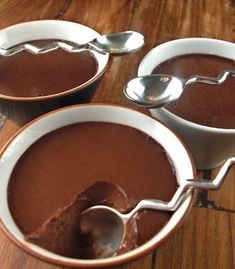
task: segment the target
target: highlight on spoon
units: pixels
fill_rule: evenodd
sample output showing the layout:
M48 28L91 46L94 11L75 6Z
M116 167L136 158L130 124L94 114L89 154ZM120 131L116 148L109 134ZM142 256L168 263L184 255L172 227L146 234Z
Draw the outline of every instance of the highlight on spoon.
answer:
M103 258L113 257L121 246L123 239L125 235L125 225L122 219L119 215L118 211L110 207L99 205L87 209L82 213L80 223L80 229L83 235L88 239L90 247L91 245L93 255L98 259Z

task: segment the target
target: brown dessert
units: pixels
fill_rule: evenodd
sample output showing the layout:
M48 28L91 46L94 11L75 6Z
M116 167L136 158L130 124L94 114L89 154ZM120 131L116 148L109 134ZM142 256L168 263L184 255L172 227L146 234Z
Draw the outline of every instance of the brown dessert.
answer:
M235 81L233 77L229 77L222 85L210 85L198 83L192 84L186 87L181 97L176 101L168 105L166 109L179 116L187 120L200 124L212 127L223 128L235 128L235 112L234 108L235 100L235 89L234 85ZM235 70L235 61L213 55L197 54L190 54L188 55L182 55L171 59L160 64L154 69L153 73L157 73L168 74L185 78L195 75L217 77L220 72L224 70Z
M89 227L85 227L81 228L79 224L81 213L86 209L94 205L101 204L113 207L121 211L127 211L130 206L128 203L128 199L123 190L116 185L109 182L97 182L81 193L76 197L72 203L62 209L58 209L56 213L47 220L34 232L26 236L26 240L32 242L53 252L64 256L84 258L99 258L103 256L103 253L100 253L100 248L98 254L94 246L92 240L92 231L89 230ZM120 248L123 253L133 248L133 246L137 240L137 236L134 232L128 233L131 234L126 243L125 241ZM103 228L106 229L109 227L109 223L102 223Z
M60 221L61 212L67 216L69 207L72 213L71 224L68 229L73 235L74 229L73 223L77 221L79 227L79 211L74 215L71 206L80 211L96 203L109 204L124 212L128 211L140 200L146 198L154 198L167 201L171 198L177 187L177 181L167 156L163 149L155 140L143 133L133 128L117 124L91 122L75 124L58 129L44 136L31 146L22 156L13 170L8 187L8 199L10 210L15 221L19 228L27 238L50 250L65 256L81 257L83 255L90 258L89 254L80 254L79 249L81 240L75 251L66 245L60 245L52 248L51 240L47 235L50 231L49 227L57 227L56 221L54 226L50 226L54 219ZM127 248L143 244L157 233L170 218L171 213L146 210L141 212L136 220L138 231L138 237L135 244L127 244ZM128 199L119 195L119 200L107 186L108 182L117 185L124 190ZM106 191L97 197L90 197L90 193L97 195L98 191L93 189L99 181L106 181ZM84 192L86 199L90 203L84 202ZM65 228L58 228L59 232ZM48 238L49 242L45 240L42 238ZM51 237L57 238L56 234Z
M8 57L0 57L0 71L1 75L0 88L0 94L19 97L32 97L45 96L62 92L77 87L90 79L97 73L97 62L94 56L90 53L86 51L77 53L69 53L60 49L44 54L36 55L26 52L21 52L15 55ZM43 42L38 41L33 43L35 43L42 46L53 41L48 40Z

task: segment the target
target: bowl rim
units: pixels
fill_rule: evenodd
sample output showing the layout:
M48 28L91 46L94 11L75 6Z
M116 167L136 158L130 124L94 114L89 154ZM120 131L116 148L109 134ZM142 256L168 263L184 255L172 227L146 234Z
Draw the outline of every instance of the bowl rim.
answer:
M19 102L22 101L27 102L40 101L44 101L64 97L82 90L94 83L101 77L106 70L108 66L109 57L109 53L105 52L100 53L100 52L90 49L85 50L96 60L97 68L95 75L85 82L67 90L52 94L40 96L26 97L28 96L13 96L2 94L0 92L0 99ZM10 32L14 33L18 31L24 31L25 28L27 32L28 31L33 31L29 28L33 27L38 28L46 27L57 28L63 27L66 28L71 28L71 31L77 28L77 30L87 31L87 34L95 38L101 36L98 32L88 26L70 21L60 20L36 20L32 21L24 22L12 25L0 30L0 43L2 35L3 40ZM23 38L25 40L22 42L33 41L29 34L24 37L20 37L19 39ZM33 38L33 40L37 40L50 39L47 37L43 37L39 38L37 33L37 38ZM48 32L40 34L42 36L48 36ZM80 37L74 37L76 40L76 43L80 43L77 40ZM4 43L3 47L7 48L10 46L5 44ZM68 37L64 39L71 41L71 37ZM21 43L20 41L16 42L14 41L15 45ZM52 36L51 39L59 39ZM71 33L67 34L71 35ZM91 38L88 39L91 40Z
M176 230L182 225L186 218L189 214L196 199L197 195L197 190L194 189L190 191L187 197L188 200L183 213L176 225L171 229L169 233L165 235L162 239L156 242L152 243L156 235L146 243L136 249L124 254L114 257L105 259L87 260L67 258L59 255L55 254L55 258L44 255L37 250L41 248L25 241L23 243L18 240L8 228L3 221L0 213L0 227L11 241L28 253L44 261L63 266L89 268L99 268L119 265L125 263L133 261L149 253L175 233ZM123 107L118 105L98 103L93 103L91 104L79 104L57 109L41 116L33 120L24 126L15 133L4 146L0 151L0 160L4 153L12 142L23 132L29 127L38 122L42 121L47 118L54 114L69 110L76 109L74 110L84 107L98 107L115 108L128 111L148 118L160 125L164 128L169 130L177 139L181 145L184 149L189 159L189 162L191 166L193 177L197 174L193 160L189 151L177 134L172 131L163 123L143 113L130 108ZM62 258L60 259L56 258L56 256ZM49 251L42 250L47 253ZM151 241L151 244L148 243ZM181 207L186 203L184 203Z
M204 43L209 42L212 44L232 46L233 46L235 50L235 44L231 42L219 39L202 37L184 37L186 38L181 38L168 41L160 44L156 46L149 51L145 54L140 63L138 67L138 76L150 75L152 73L147 71L145 67L148 63L150 57L157 56L158 50L167 49L168 46L180 46L181 44L185 44L195 42L200 42ZM229 128L231 129L224 128L212 127L196 123L192 121L183 118L173 113L166 109L167 108L161 107L163 108L158 108L159 110L164 111L165 114L169 117L176 122L178 122L182 125L187 126L187 128L198 129L196 130L218 134L234 134L235 132L235 128ZM186 53L184 54L178 54L174 56L173 57L183 55L189 54L191 53ZM218 55L213 53L212 53L212 55ZM171 57L170 57L166 59L168 59L173 58ZM154 109L150 109L150 111L152 110L156 110ZM204 54L210 54L208 53L204 53ZM203 54L202 52L199 54Z

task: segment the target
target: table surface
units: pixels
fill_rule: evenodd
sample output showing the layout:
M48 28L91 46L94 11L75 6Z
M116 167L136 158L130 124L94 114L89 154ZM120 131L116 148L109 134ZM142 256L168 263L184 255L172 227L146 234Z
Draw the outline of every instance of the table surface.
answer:
M132 105L123 96L122 87L128 80L136 76L138 64L146 52L157 45L169 40L185 37L207 37L227 40L233 42L235 38L235 2L231 0L137 0L130 1L122 0L78 0L74 1L68 0L0 0L0 28L25 21L44 19L62 19L77 22L88 26L102 33L121 31L130 29L138 31L144 34L146 39L146 44L139 52L123 57L112 57L108 69L92 101L93 102L113 103L147 112ZM235 169L231 169L226 181L219 191L209 193L205 191L199 193L198 199L188 218L181 228L167 241L162 244L156 251L131 264L120 266L120 269L168 269L172 268L177 269L217 269L228 269L235 268L235 232L233 228L235 224L235 191ZM60 267L42 262L19 249L0 231L0 267L4 269L55 269ZM8 119L2 119L0 122L1 126L0 135L0 148L20 128L15 123ZM198 177L211 178L215 175L218 169L211 171L198 172Z

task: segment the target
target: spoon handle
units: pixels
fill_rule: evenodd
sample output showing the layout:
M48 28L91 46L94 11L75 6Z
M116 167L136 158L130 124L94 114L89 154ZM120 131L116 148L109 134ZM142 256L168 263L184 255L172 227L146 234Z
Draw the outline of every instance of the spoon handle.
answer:
M68 43L60 41L55 41L57 42L52 42L44 46L40 46L29 43L28 43L17 45L8 49L0 48L0 56L8 57L23 51L26 51L30 53L38 55L38 54L42 54L50 52L59 49L61 49L67 52L72 53L77 53L83 51L90 50L94 50L100 53L105 54L107 53L103 51L94 45L91 40L89 43L84 44L80 44Z
M161 201L162 200L149 199L141 200L131 212L127 214L128 218L133 216L138 211L142 209L164 210L165 211L175 211L179 206L184 199L190 194L190 190L194 188L198 189L215 190L219 188L225 179L227 174L229 171L231 167L235 162L235 157L234 157L227 159L227 160L223 165L216 176L213 181L211 181L203 179L199 180L189 179L183 184L179 186L177 190L169 202Z
M194 83L204 83L213 85L217 85L222 83L226 80L228 76L235 76L235 71L227 70L223 70L217 77L217 78L210 77L198 76L192 76L185 80L185 85L188 85Z

